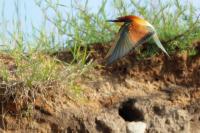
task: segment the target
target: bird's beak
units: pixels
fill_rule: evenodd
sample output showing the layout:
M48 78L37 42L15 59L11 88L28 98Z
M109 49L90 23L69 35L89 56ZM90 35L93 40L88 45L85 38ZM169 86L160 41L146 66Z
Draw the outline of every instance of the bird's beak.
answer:
M113 22L120 26L121 26L125 23L124 22L117 20L108 20L105 22Z
M106 20L106 22L119 22L119 20Z

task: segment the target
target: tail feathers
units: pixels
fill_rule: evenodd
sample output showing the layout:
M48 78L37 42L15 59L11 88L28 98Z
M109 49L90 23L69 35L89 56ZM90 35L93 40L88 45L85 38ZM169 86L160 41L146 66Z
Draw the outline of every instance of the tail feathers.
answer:
M157 46L169 57L171 57L169 55L161 43L156 33L153 35L153 38Z

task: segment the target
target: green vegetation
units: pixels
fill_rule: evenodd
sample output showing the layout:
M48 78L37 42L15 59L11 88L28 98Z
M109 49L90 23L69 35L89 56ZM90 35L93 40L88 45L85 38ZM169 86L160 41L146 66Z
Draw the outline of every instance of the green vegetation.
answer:
M37 94L38 88L43 89L48 88L51 82L56 82L62 86L69 87L74 90L73 92L79 95L81 94L82 90L78 85L73 86L73 85L77 78L92 68L93 63L86 61L90 53L88 49L89 46L96 43L106 44L106 42L112 41L117 32L119 27L110 23L105 20L129 14L142 16L154 25L158 32L160 38L169 53L173 53L176 49L189 51L193 56L196 52L192 48L192 42L196 40L200 39L200 30L199 9L195 9L192 4L184 3L180 4L179 0L171 0L163 2L161 0L143 3L138 0L103 0L101 5L96 12L90 11L90 7L88 6L89 0L86 0L82 3L77 3L77 1L72 1L71 5L61 5L58 0L56 2L51 0L35 0L35 2L42 10L44 17L43 25L39 30L33 26L33 33L29 35L23 32L23 30L20 25L20 21L18 5L16 0L16 12L18 17L13 20L14 31L8 33L7 26L8 28L7 22L2 19L1 25L0 41L2 45L0 45L1 50L0 61L0 84L6 84L12 87L5 87L13 92L5 91L5 98L8 94L12 95L21 92L20 97L29 97L33 92ZM68 50L72 55L73 59L67 63L57 59L57 58L51 55L58 51ZM152 44L150 44L145 52L140 56L148 56L156 54L159 50ZM4 62L8 58L10 58L10 62L16 66L12 69L9 69L9 63ZM53 26L52 30L45 31L48 22ZM22 89L20 91L15 89L14 83L20 84ZM6 11L2 10L2 18L6 15ZM48 12L53 12L55 16L48 16ZM112 10L112 14L109 14L110 10ZM111 5L111 7L106 7Z
M191 45L193 41L199 39L200 35L200 30L199 32L200 24L200 16L199 9L195 9L194 5L190 3L182 3L178 0L172 1L173 0L168 0L164 2L160 0L155 1L151 2L141 2L138 0L125 0L127 1L120 0L116 1L110 0L103 0L101 5L96 12L91 12L88 5L89 1L87 0L83 3L78 3L75 1L71 3L71 8L66 5L60 5L59 2L55 3L49 1L42 5L42 1L37 2L39 7L41 7L46 18L49 21L55 26L59 36L62 38L63 35L68 37L64 42L64 44L58 44L61 46L67 47L72 46L72 49L79 49L75 47L83 46L87 47L89 45L97 43L105 43L113 40L114 36L118 31L119 27L110 23L106 22L107 19L112 19L120 16L127 15L137 15L143 17L155 26L161 40L169 52L173 52L177 47L181 50L186 50ZM149 49L150 55L158 51L153 45L149 45ZM61 8L67 8L74 13L68 12L64 15ZM51 17L47 16L49 10L55 12L55 16ZM112 16L108 11L113 11ZM105 7L110 6L108 9ZM76 55L76 53L72 55ZM74 51L71 52L74 53Z

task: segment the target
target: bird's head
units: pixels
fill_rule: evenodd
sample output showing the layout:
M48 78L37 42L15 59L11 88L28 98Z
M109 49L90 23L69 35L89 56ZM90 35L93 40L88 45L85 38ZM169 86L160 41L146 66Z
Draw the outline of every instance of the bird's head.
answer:
M112 20L106 20L109 22L114 22L121 25L121 24L128 23L134 23L132 22L138 23L144 25L149 25L149 23L145 20L144 19L137 16L130 15L128 16L124 16L116 18L118 19Z

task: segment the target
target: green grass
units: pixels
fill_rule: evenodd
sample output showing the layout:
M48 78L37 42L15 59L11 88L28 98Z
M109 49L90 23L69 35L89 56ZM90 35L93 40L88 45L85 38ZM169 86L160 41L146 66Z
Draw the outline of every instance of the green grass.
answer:
M71 7L64 5L60 5L59 1L55 2L48 1L45 4L40 1L37 2L39 7L43 10L44 15L48 21L50 21L55 27L60 37L67 36L63 44L58 44L61 46L68 47L72 47L72 49L79 49L75 47L86 46L97 43L105 43L110 41L114 39L119 27L110 23L106 22L107 19L112 19L120 16L127 15L138 15L143 17L155 26L161 40L165 46L169 53L173 53L177 47L181 50L188 50L191 46L192 42L200 38L200 21L197 17L200 15L199 11L200 9L195 9L194 5L190 3L182 3L178 0L168 0L164 2L160 0L155 1L151 2L141 2L138 0L125 0L127 1L120 0L116 1L112 0L103 0L101 5L96 12L91 12L88 5L89 1L85 0L85 4L84 2L77 4L76 2L72 2ZM157 53L158 49L152 44L147 48L151 51L147 51L143 54L151 55ZM60 10L62 8L73 10L73 13L68 12L63 14ZM79 52L72 50L75 60L79 60L81 59L75 55L80 55ZM55 17L48 16L49 11L55 12ZM105 7L109 5L113 5L109 9L109 13L107 8ZM113 15L110 15L110 11L112 11ZM85 56L81 56L85 61Z
M161 0L157 0L157 4L154 5L155 1L145 3L139 2L141 0L103 0L101 5L96 12L92 12L88 6L89 0L82 1L82 3L77 3L72 1L71 5L61 5L58 0L53 2L50 0L34 0L43 13L44 17L43 25L38 29L33 26L32 33L28 35L22 31L20 23L22 21L19 16L19 8L16 0L16 17L13 18L13 23L14 31L10 32L7 29L9 26L6 21L2 19L0 36L1 42L1 54L3 53L12 58L12 60L16 66L14 72L10 72L6 63L2 62L0 64L0 76L4 81L0 81L9 85L14 82L19 83L23 82L23 89L20 91L23 96L29 96L28 92L36 92L36 88L48 88L48 82L58 82L61 86L65 85L70 86L74 93L80 94L83 89L78 86L73 86L74 82L83 74L88 72L92 68L93 64L92 62L86 62L89 54L88 47L93 44L98 43L103 45L108 42L113 41L118 31L119 27L105 21L108 19L112 19L124 15L138 15L143 17L155 26L161 40L169 53L173 53L178 46L180 51L189 51L191 55L195 55L195 51L192 48L192 42L196 40L200 39L200 21L197 17L199 12L192 4L185 3L181 4L178 0L169 0L163 3ZM66 50L66 49L70 51L74 59L69 63L62 62L56 58L49 55L48 53L53 53L56 51ZM150 56L158 53L158 50L153 43L150 43L147 50L140 56ZM48 32L45 30L47 22L52 24L54 28ZM6 11L2 9L2 18L6 15ZM48 12L53 12L55 16L48 16ZM12 94L17 93L18 90L13 91L12 86L11 88ZM106 7L112 5L108 10ZM62 9L66 9L64 13ZM112 14L108 13L112 10Z

